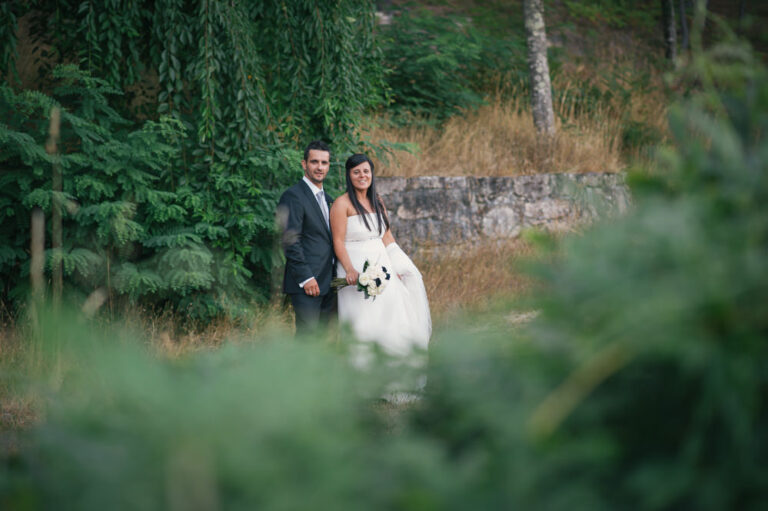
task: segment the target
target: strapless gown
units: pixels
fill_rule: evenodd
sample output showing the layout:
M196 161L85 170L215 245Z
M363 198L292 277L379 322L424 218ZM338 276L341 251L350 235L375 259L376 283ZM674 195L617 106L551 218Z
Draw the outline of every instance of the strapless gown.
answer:
M403 357L420 350L426 350L431 334L432 326L427 296L421 274L408 256L394 243L385 247L382 241L382 234L367 229L360 215L348 217L345 246L353 266L358 272L362 272L365 261L386 267L392 275L382 293L374 298L365 299L365 295L354 286L346 286L338 291L338 310L340 323L349 325L355 337L363 343L375 343L388 355ZM375 229L376 216L368 212L368 224ZM345 277L346 273L341 265L337 263L337 276Z

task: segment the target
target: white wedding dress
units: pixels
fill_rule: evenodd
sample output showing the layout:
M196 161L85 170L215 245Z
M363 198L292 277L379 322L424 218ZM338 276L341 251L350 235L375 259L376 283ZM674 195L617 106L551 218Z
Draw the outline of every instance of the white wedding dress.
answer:
M351 263L358 272L362 272L366 259L372 264L384 266L392 275L382 293L374 298L365 298L365 294L352 285L341 288L338 293L339 320L343 324L349 325L356 339L362 343L376 343L386 354L396 357L407 357L411 354L427 349L432 330L430 310L422 277L415 265L395 242L385 247L382 241L383 234L376 233L376 215L368 213L368 223L374 230L367 229L360 215L348 216L345 244ZM345 277L346 273L341 265L337 263L337 277Z

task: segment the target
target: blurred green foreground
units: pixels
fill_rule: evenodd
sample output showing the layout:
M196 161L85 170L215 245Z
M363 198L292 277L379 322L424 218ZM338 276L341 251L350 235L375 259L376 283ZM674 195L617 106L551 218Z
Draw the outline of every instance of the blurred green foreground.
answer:
M547 263L531 267L543 286L528 306L541 311L532 325L513 329L502 314L485 316L464 330L454 325L437 333L431 347L427 390L421 402L399 408L376 400L390 375L384 369L361 373L349 368L344 354L321 343L305 344L280 339L257 343L229 343L220 349L168 360L151 353L128 333L96 334L80 319L43 325L39 350L29 349L35 363L3 367L3 385L37 396L41 407L34 425L21 432L16 449L5 449L0 467L0 509L139 509L349 509L460 510L473 509L578 510L657 509L738 510L763 509L768 499L768 168L768 75L745 51L690 65L691 99L674 109L670 120L677 147L662 152L659 176L639 173L631 179L636 204L628 215L556 244Z

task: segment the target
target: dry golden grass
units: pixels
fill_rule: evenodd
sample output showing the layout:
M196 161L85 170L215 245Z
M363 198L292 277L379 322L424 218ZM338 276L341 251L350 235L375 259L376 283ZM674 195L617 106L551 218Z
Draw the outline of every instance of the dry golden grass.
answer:
M533 122L530 112L522 109L518 101L512 100L505 101L497 97L475 111L450 118L441 130L417 125L401 128L385 127L382 123L368 131L370 139L415 144L420 150L415 154L397 150L390 163L382 166L381 175L410 177L427 175L458 176L464 175L505 176L554 172L618 172L624 167L619 154L620 131L617 125L602 121L584 121L567 128L558 120L556 135L550 139L540 135L533 128Z
M422 272L434 322L438 325L450 321L457 313L480 310L495 299L520 296L528 290L531 284L530 279L515 269L514 263L521 258L534 256L534 249L529 242L519 239L515 239L474 246L468 246L452 251L424 249L413 255L414 261ZM141 331L152 347L160 356L175 357L202 350L214 349L226 342L256 342L271 336L289 337L293 335L293 316L290 306L285 306L281 299L268 306L254 307L248 320L236 322L225 319L214 321L201 329L191 330L184 328L183 318L170 315L154 315L150 313L136 313L129 321Z
M415 255L413 259L422 272L433 318L436 323L449 321L457 312L478 310L497 298L517 297L528 291L532 280L515 269L515 262L521 258L534 256L534 249L529 242L518 239L469 247L453 253L443 251L423 252Z
M27 355L29 351L29 341L23 337L21 330L10 323L3 322L0 326L0 379L0 456L18 452L20 442L19 433L35 424L40 419L41 398L35 395L17 381L20 377L28 372L29 366Z
M534 250L528 242L518 239L475 246L469 246L453 252L423 250L412 257L422 272L426 287L433 319L436 325L449 321L459 312L479 310L496 298L519 296L529 288L530 280L514 269L514 263L518 258L531 256ZM237 322L225 319L216 320L200 329L189 329L181 317L168 314L159 315L146 312L133 312L126 320L130 328L140 331L154 352L159 356L173 358L200 351L215 349L226 342L257 342L269 337L281 337L290 338L293 334L293 316L291 308L278 299L270 305L254 307L249 318Z
M598 68L582 65L566 65L552 86L559 92L557 102L553 105L556 115L556 135L550 139L536 132L528 105L529 97L518 90L497 91L489 96L485 105L475 110L451 117L440 129L418 123L403 127L394 127L385 117L373 118L363 130L368 140L380 140L411 145L417 149L415 153L402 150L394 151L389 160L380 166L380 175L405 177L433 175L448 176L472 175L483 176L509 176L540 173L618 172L637 159L645 159L648 155L633 147L624 147L622 137L627 123L638 123L665 136L667 104L661 73L653 70L652 65L644 62L646 87L634 87L632 82L640 75L635 71L621 71L635 68L636 63L632 54L612 54L605 55L605 63ZM577 112L584 87L609 94L586 113ZM631 95L628 99L622 94L612 94L618 85ZM610 76L612 82L598 77Z
M226 342L252 342L272 336L290 335L292 331L293 319L290 307L285 306L280 299L268 305L255 305L251 308L247 317L236 319L220 318L203 325L191 325L188 319L179 314L166 313L158 314L148 311L134 310L125 315L124 321L128 328L141 333L153 350L159 355L173 358L193 352L218 348Z
M438 325L449 321L459 312L480 310L497 297L517 297L529 289L530 279L514 269L514 262L520 258L533 256L534 250L530 244L519 239L469 246L452 251L423 249L412 257L423 274L434 322ZM252 307L248 317L236 321L223 318L198 328L190 328L189 319L181 315L136 309L128 311L120 317L120 330L136 334L132 337L146 343L148 349L160 357L175 358L197 352L215 349L228 342L258 342L267 338L290 338L293 334L293 316L290 306L286 306L280 296L269 305ZM7 363L13 365L15 360L25 359L24 353L28 354L29 344L20 338L23 334L18 325L6 325L0 332L0 354ZM32 415L22 410L29 409L29 403L18 399L14 402L5 400L4 405L16 409L15 417ZM109 335L111 322L102 323L105 335ZM0 385L0 397L13 395Z
M640 123L662 135L662 142L666 139L668 132L667 114L670 101L668 86L665 82L666 61L660 64L653 47L648 45L648 41L628 34L611 31L600 40L583 39L581 46L589 48L589 59L564 59L562 68L552 87L560 90L561 101L553 107L566 118L582 122L572 111L564 107L575 103L568 99L586 86L604 94L602 102L603 110L596 115L607 119L609 123L621 128L623 124L631 122ZM620 151L625 162L631 162L638 159L647 160L648 154L638 152L636 147L621 146Z

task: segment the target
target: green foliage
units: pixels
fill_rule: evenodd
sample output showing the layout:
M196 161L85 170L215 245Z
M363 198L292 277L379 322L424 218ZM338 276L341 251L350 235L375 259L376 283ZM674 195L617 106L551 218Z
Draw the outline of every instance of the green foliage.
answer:
M656 16L659 12L657 3L648 1L640 2L629 0L594 0L582 1L566 0L564 3L568 11L569 15L582 21L588 21L599 26L607 26L618 29L625 29L628 25L647 29L652 28L656 25Z
M52 207L50 176L52 166L57 165L65 178L61 199L67 206L64 210L65 243L60 254L47 250L48 268L56 261L61 263L65 274L85 293L102 286L111 288L110 278L123 271L121 264L136 259L143 241L151 238L154 232L165 227L168 211L177 211L178 221L184 213L173 194L159 190L163 165L177 151L167 143L167 133L180 133L180 127L168 119L147 123L139 130L127 129L127 122L108 106L107 96L116 92L104 82L82 74L72 67L57 68L56 77L59 81L52 97L29 91L17 94L7 85L0 86L0 109L8 124L0 126L0 159L2 163L0 199L6 207L0 212L2 219L3 261L0 270L4 283L4 299L19 294L14 292L28 277L27 254L30 208L41 206L49 215ZM63 107L60 144L62 155L50 155L42 149L47 132L49 111L53 106ZM136 294L147 294L147 289L136 289ZM118 285L113 290L120 294L122 290Z
M633 151L638 150L650 156L650 152L656 148L662 141L662 135L657 128L645 122L628 119L622 122L621 144L624 151L630 153Z
M482 2L471 2L463 8L475 29L481 49L479 59L482 65L476 67L471 77L473 89L482 94L511 94L517 97L526 97L528 85L527 42L522 3L511 3L505 0L487 0ZM559 65L560 55L556 46L548 50L550 70L552 73ZM548 34L553 19L545 13Z
M256 44L265 54L263 78L269 85L270 107L274 122L300 145L312 138L321 138L338 143L345 142L343 137L352 134L363 110L381 103L383 87L380 53L373 39L374 11L372 2L349 0L330 2L307 0L259 2L254 14L260 21L256 36Z
M227 345L217 351L166 361L146 351L127 331L100 332L74 321L44 322L42 330L51 334L43 338L38 351L41 360L60 363L63 384L46 405L46 420L29 432L23 452L10 463L0 463L0 506L16 509L26 502L34 509L55 507L61 509L148 509L187 508L201 505L231 509L299 509L316 506L325 509L360 509L388 507L416 498L416 489L398 487L430 480L430 468L438 462L438 451L424 444L412 452L408 442L383 435L380 421L359 404L370 401L380 387L380 375L356 373L345 359L321 344L274 342ZM405 470L415 461L421 473L414 482Z
M386 79L392 104L387 107L387 112L397 123L418 122L441 122L451 115L479 106L486 94L509 90L527 79L526 44L521 13L499 16L500 5L468 7L469 16L437 13L411 5L395 12L391 24L380 26L379 36L387 69Z
M381 37L385 63L388 67L387 82L391 90L392 105L387 110L396 115L430 116L440 121L464 108L469 108L480 104L482 97L472 86L472 78L479 66L482 47L479 33L468 20L450 16L438 16L427 10L405 10L395 17L391 25L381 27Z
M4 72L5 70L9 69L17 56L16 45L17 16L14 3L10 2L5 2L0 5L0 72ZM15 72L15 66L13 68Z
M0 86L0 110L8 123L0 126L0 213L2 220L0 271L3 278L2 300L22 300L28 277L28 233L31 207L42 207L48 215L52 209L50 171L57 164L63 176L64 246L60 254L48 249L46 269L60 261L71 292L86 294L103 286L112 297L183 308L190 306L198 294L208 295L198 317L207 318L225 311L224 303L232 299L251 300L258 286L267 287L268 278L252 279L254 268L267 275L272 265L271 245L253 248L260 236L270 240L273 230L272 216L280 189L262 190L261 183L281 183L296 176L287 170L288 161L297 161L296 155L274 147L269 158L258 159L267 149L251 152L250 180L229 172L198 174L196 180L189 179L193 171L177 171L173 166L180 158L179 140L184 136L183 123L166 116L135 129L110 106L108 98L118 92L101 80L90 77L71 67L56 68L56 86L51 97L30 90L17 94L7 85ZM49 155L43 148L48 128L48 111L55 105L62 107L60 155ZM282 173L287 177L281 179L271 176Z
M65 236L69 245L63 256L69 278L85 293L94 286L105 286L118 295L220 314L224 302L266 297L275 263L274 214L279 193L300 176L300 149L314 138L324 138L339 154L359 145L355 126L362 111L381 101L383 87L380 54L373 42L373 3L348 0L329 2L182 0L92 2L38 0L21 4L3 4L0 37L0 64L13 62L15 16L30 15L32 40L54 48L40 69L39 91L20 91L4 86L2 107L5 126L0 130L2 179L11 184L1 191L9 204L2 229L7 232L11 249L2 251L3 299L17 295L25 275L16 271L25 264L29 208L51 206L50 166L60 164L64 175L65 199L79 208L66 219ZM61 157L49 157L42 148L48 110L55 102L64 106ZM102 259L87 280L73 269L81 267L65 255L76 248L85 248ZM57 67L53 78L45 67L58 61L79 62L84 74L69 66ZM335 171L328 184L338 189L342 182Z
M320 2L309 0L286 2L272 0L263 2L211 0L187 2L181 0L92 2L39 0L27 6L36 19L34 35L39 41L56 45L62 58L78 58L85 70L119 88L129 90L128 101L138 94L150 97L132 105L152 117L163 113L184 121L195 136L187 150L190 154L200 150L207 158L206 166L229 165L233 158L241 162L247 153L277 139L298 147L317 137L339 144L354 142L355 121L364 109L380 102L382 88L379 54L373 42L373 3L356 1Z

